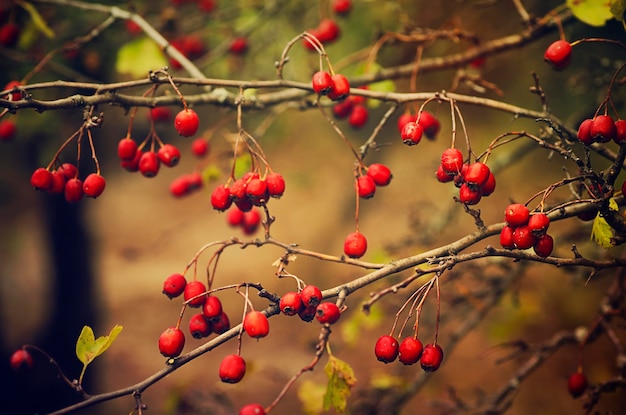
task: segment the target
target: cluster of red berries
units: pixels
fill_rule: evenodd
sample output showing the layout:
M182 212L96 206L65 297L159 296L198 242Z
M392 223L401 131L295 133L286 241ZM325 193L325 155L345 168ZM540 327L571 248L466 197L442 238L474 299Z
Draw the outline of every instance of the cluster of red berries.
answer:
M193 34L186 34L172 40L171 40L170 44L188 59L193 61L203 56L207 51L207 47L203 39L197 35ZM170 64L173 69L181 69L182 67L180 63L176 59L170 58Z
M564 40L557 40L549 45L544 54L544 60L549 64L556 70L563 70L570 64L572 55L572 47L570 43Z
M256 172L248 172L231 184L218 185L213 191L211 197L211 203L213 208L219 211L225 211L230 208L232 204L236 205L241 211L246 212L250 211L253 206L261 206L269 201L270 197L279 198L282 196L285 190L285 182L283 176L278 173L272 172L263 177Z
M372 198L375 194L377 186L383 187L388 185L393 177L390 168L384 164L378 163L373 163L367 167L366 174L361 174L357 179L356 185L359 197L366 199Z
M68 203L75 203L81 200L85 196L96 198L102 194L106 185L105 179L99 173L91 173L83 181L78 176L78 169L73 163L64 163L56 169L51 171L47 168L40 167L33 172L30 179L30 183L35 189L52 194L63 194Z
M337 103L333 106L333 114L338 119L347 119L348 123L354 128L361 128L367 123L369 116L369 112L365 104L365 97L357 95L350 95L345 99ZM361 87L364 89L367 87Z
M331 75L329 72L322 70L318 70L312 77L312 86L314 91L321 96L326 96L334 101L341 101L347 98L350 93L350 85L348 80L343 74L335 74Z
M478 203L482 197L491 195L495 189L496 183L495 177L486 164L481 162L465 163L462 152L455 148L448 148L442 153L441 162L436 172L436 177L439 182L444 183L452 181L459 189L459 201L467 205L473 205Z
M258 230L261 224L261 215L260 211L256 206L247 211L242 211L237 205L233 205L228 211L226 217L227 223L231 226L237 228L241 228L245 235L252 235Z
M123 168L130 172L135 172L140 171L143 176L150 178L154 177L158 174L161 164L171 168L179 163L181 154L178 148L171 144L162 144L156 152L151 149L147 151L143 151L131 137L127 136L118 141L117 154Z
M508 249L518 249L522 250L532 248L537 255L541 257L548 257L552 252L554 242L552 236L546 233L550 223L549 217L542 212L531 214L526 206L522 204L515 203L509 205L505 211L505 220L507 224L501 231L500 236L500 243L503 248Z
M444 355L443 350L440 345L436 343L428 344L425 347L418 338L413 336L404 338L400 344L392 335L383 335L377 339L374 350L377 359L385 364L393 362L397 359L405 365L412 365L420 361L421 366L424 371L431 372L436 371L440 366L443 360Z
M311 322L314 318L323 324L334 324L340 317L341 311L335 303L322 301L323 299L321 290L316 285L306 285L299 291L293 291L285 293L280 299L279 306L282 313L288 316L293 316L298 315L300 319L306 322Z
M580 142L587 145L594 143L605 143L613 141L619 145L626 143L626 120L619 119L614 121L612 117L608 115L598 115L584 120L583 120L579 126L577 133L577 137Z
M410 146L418 144L421 140L423 135L430 139L434 139L440 130L440 122L433 114L427 111L422 111L417 115L412 115L408 113L402 114L398 120L397 126L401 136L403 143Z
M341 30L338 24L332 19L327 18L322 20L321 20L317 27L315 28L308 29L307 32L314 36L323 44L328 44L333 42L337 40L341 34ZM312 51L316 51L316 45L309 39L306 38L303 40L305 48Z

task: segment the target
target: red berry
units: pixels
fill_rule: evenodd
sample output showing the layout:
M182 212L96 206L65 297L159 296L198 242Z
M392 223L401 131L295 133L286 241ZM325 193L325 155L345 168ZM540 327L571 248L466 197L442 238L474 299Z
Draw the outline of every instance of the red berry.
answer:
M22 348L15 351L10 357L10 365L13 370L19 371L32 368L34 364L34 360L31 354L26 350Z
M239 412L239 415L266 415L266 413L263 407L259 404L253 403L254 404L250 404L243 406Z
M508 249L514 249L515 245L513 241L513 236L514 228L513 228L509 226L504 226L501 231L500 234L500 243L503 248Z
M352 4L351 0L333 0L332 6L333 12L337 14L344 15L349 13L352 7Z
M341 312L339 308L335 303L331 302L321 302L316 308L315 317L320 323L325 324L334 324L340 318Z
M537 241L537 237L533 233L531 229L527 225L523 225L515 228L512 236L515 247L522 250L532 248L536 241Z
M304 37L303 43L305 47L306 48L311 51L316 51L316 48L317 42L306 37L305 39ZM319 40L319 32L317 28L313 28L307 30L308 33Z
M187 137L194 135L197 131L199 127L199 118L197 114L194 110L188 108L180 111L176 116L174 122L175 127L180 136Z
M626 142L626 120L620 120L622 119L615 121L616 133L615 131L614 142L620 145ZM0 128L2 124L3 123L0 123Z
M173 145L169 144L165 144L161 146L157 152L157 156L160 162L167 166L167 167L171 167L175 166L179 163L181 155L179 149Z
M158 173L160 166L160 161L156 153L148 151L141 153L138 162L138 166L139 170L144 177L151 178L155 177Z
M150 115L151 119L155 122L166 122L170 120L172 115L171 109L167 107L155 107L150 109Z
M530 214L528 208L522 204L515 203L509 205L505 210L505 220L510 226L515 227L519 226L526 225L529 219Z
M580 123L577 133L577 138L581 143L589 145L595 141L591 135L591 126L593 123L593 119L585 119Z
M203 138L197 138L192 142L191 146L191 150L194 155L198 157L202 157L208 154L209 150L209 145L208 141Z
M212 322L218 320L223 312L222 304L220 299L216 296L212 295L208 295L202 307L202 313L208 320Z
M222 382L229 383L237 383L242 380L245 374L246 370L246 364L244 359L239 355L235 354L231 354L224 357L220 365L219 370L219 376Z
M323 19L319 24L317 28L318 38L322 43L327 43L335 41L339 37L340 33L340 28L334 20L330 19Z
M299 312L303 307L302 299L300 293L296 292L288 292L282 296L279 303L279 306L282 313L289 316L293 316L299 313Z
M376 184L371 176L367 175L362 175L357 178L357 187L358 193L361 198L368 199L374 196L376 189Z
M422 354L423 350L423 346L422 342L418 339L414 337L407 337L400 343L399 348L399 355L398 355L400 362L406 365L411 365L416 363L420 358Z
M344 75L340 74L336 74L332 76L332 89L329 93L328 96L331 100L336 101L340 101L344 99L349 95L350 89L350 85L348 79Z
M18 101L22 99L22 94L24 93L20 90L17 91L5 96L5 100L6 99L10 101ZM23 85L18 81L14 80L15 81L11 81L4 87L3 91L7 91L12 90L15 88L19 88Z
M591 126L590 133L594 141L604 143L608 142L612 140L616 137L617 130L614 121L612 117L607 115L597 115L593 120Z
M417 117L416 115L412 115L409 113L403 113L398 119L397 124L398 132L400 132L401 133L405 125L409 122L415 122L417 121Z
M184 333L179 328L175 327L169 327L159 336L158 342L159 350L163 356L170 358L179 356L182 351L184 347L185 341Z
M333 87L333 81L331 76L328 72L324 71L318 71L313 75L312 80L312 86L314 91L319 95L328 95L332 91Z
M300 292L300 296L304 307L315 307L321 303L323 298L322 292L317 286L313 285L306 285Z
M68 203L75 203L81 200L84 196L83 183L79 178L73 178L66 181L64 189L64 194L65 198Z
M419 124L415 122L409 121L403 127L401 131L401 138L404 144L411 146L418 144L421 140L423 133L423 127Z
M194 280L187 283L184 289L183 296L185 302L187 302L190 307L201 307L206 300L207 296L205 293L206 291L206 287L204 283L198 280Z
M437 370L440 366L443 360L444 355L443 350L438 344L429 344L424 347L421 358L421 366L424 371L428 372L432 372Z
M333 107L333 113L336 118L341 119L348 117L352 112L355 105L354 101L349 99L336 103Z
M134 36L140 34L142 31L141 27L135 22L132 20L126 20L125 23L125 27L129 34L133 35Z
M212 326L213 332L214 332L219 335L224 333L230 329L230 324L229 319L226 313L222 312L218 318L212 322Z
M96 173L92 173L86 177L83 183L83 189L84 195L89 197L96 198L100 196L103 192L106 186L106 182L104 178L100 175Z
M564 40L558 40L549 45L544 54L544 60L554 68L554 69L559 70L563 69L568 66L571 61L572 49L570 43Z
M476 162L468 165L467 169L463 176L466 183L471 186L481 187L488 179L491 172L488 166L481 162Z
M539 237L536 241L533 246L534 252L539 256L544 258L550 256L553 250L554 243L552 237L548 234L544 234Z
M363 105L356 105L352 110L348 118L348 122L352 127L356 128L360 128L364 126L367 122L369 114L367 108Z
M216 0L198 0L197 3L198 9L206 13L210 13L215 9L216 5Z
M229 52L235 55L241 55L243 54L247 51L248 47L248 43L246 38L244 37L237 37L232 40L232 41L229 47Z
M364 235L357 231L347 235L344 242L344 254L351 258L358 258L362 257L365 253L367 249L367 241Z
M455 148L447 148L442 154L441 159L441 163L442 169L446 172L450 174L456 174L460 172L463 166L463 157L462 152Z
M487 180L481 187L481 195L484 196L488 196L494 192L495 191L496 183L495 175L494 175L491 171Z
M582 395L586 391L588 384L587 378L584 374L580 372L576 372L569 376L567 385L569 393L571 394L573 398L577 398Z
M37 190L46 191L52 187L53 181L52 173L45 168L41 167L36 169L32 174L30 180L31 185Z
M246 187L246 194L251 201L256 205L260 205L266 202L268 198L267 187L265 180L258 178L254 178L250 180Z
M134 159L136 155L138 147L137 143L129 137L125 137L118 142L118 146L117 150L118 158L123 161L130 161Z
M230 189L224 185L218 185L213 191L211 195L211 204L213 208L219 211L224 211L228 209L232 204L231 193Z
M265 180L270 197L279 198L283 195L286 186L285 181L282 175L278 173L271 173L267 175Z
M465 182L460 185L459 191L459 201L464 204L469 205L474 205L478 203L482 197L481 190L473 188Z
M248 235L254 234L258 229L261 223L261 215L258 209L254 208L244 212L242 224L244 233Z
M4 120L0 122L0 141L8 142L12 140L15 136L17 130L15 122L12 120Z
M53 180L52 185L48 190L48 193L53 194L60 194L64 192L65 187L66 179L62 171L57 170L52 172L52 176Z
M0 44L7 48L11 48L15 47L18 41L21 29L19 25L15 23L6 23L0 27Z
M435 175L438 181L442 183L446 183L451 181L454 180L455 175L449 173L444 170L442 165L440 164L438 167Z
M378 338L375 345L375 354L378 360L384 363L389 363L394 361L397 357L399 353L399 345L396 339L389 335L383 335Z
M431 113L427 111L422 111L419 118L416 122L423 127L424 133L429 139L434 139L438 133L440 129L440 123L436 117Z
M539 212L541 213L536 213L530 216L528 220L528 226L533 232L537 234L541 234L545 233L548 228L550 223L550 219L548 217L545 213Z
M190 180L188 175L184 175L179 177L178 177L173 180L170 185L170 192L173 196L177 197L181 197L189 193L191 189L191 185Z
M386 165L378 163L374 163L367 167L367 175L372 178L377 186L387 186L390 182L393 177L390 169Z
M201 313L197 313L192 316L189 321L189 329L190 333L193 338L200 339L206 337L210 335L212 331L212 326L208 319Z
M182 274L178 273L174 273L166 278L164 282L162 291L165 295L171 299L180 296L183 292L186 286L187 282L185 278Z
M243 324L243 329L250 337L255 338L262 338L268 335L269 331L269 323L267 318L262 312L253 310L247 313L244 319Z
M240 210L237 206L233 206L232 208L228 210L227 217L227 223L233 227L242 225L243 224L243 220L244 212Z
M309 306L307 307L303 307L298 314L301 320L306 322L310 322L314 319L316 315L316 311L317 307L315 306Z
M133 159L129 160L122 160L121 162L121 166L126 170L130 172L135 172L139 170L139 161L143 153L141 150L137 149L137 150Z

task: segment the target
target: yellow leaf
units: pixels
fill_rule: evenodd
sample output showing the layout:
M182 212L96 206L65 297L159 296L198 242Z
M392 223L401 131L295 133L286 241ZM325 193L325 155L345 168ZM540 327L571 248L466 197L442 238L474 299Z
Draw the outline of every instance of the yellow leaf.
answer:
M599 245L604 248L607 249L611 248L615 246L614 237L614 230L600 214L598 214L595 219L592 226L591 239L595 241ZM611 199L609 202L609 207L611 210L618 211L618 206L615 200Z
M119 73L132 75L134 77L141 77L146 76L152 70L157 70L167 65L167 61L158 45L153 41L146 37L140 37L125 44L118 50L116 62L116 69Z
M346 411L347 401L351 393L351 389L356 383L356 378L352 369L349 364L331 355L330 354L329 360L325 367L325 372L328 378L328 382L326 392L324 396L324 409L328 410L332 406L337 411L341 413Z

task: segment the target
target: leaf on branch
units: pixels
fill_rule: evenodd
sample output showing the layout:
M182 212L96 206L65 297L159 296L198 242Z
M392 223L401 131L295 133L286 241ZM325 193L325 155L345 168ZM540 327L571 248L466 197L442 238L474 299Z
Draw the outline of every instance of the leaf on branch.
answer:
M626 10L626 0L610 0L610 10L614 18L622 22L626 30L626 22L625 18Z
M615 231L599 213L593 221L591 236L591 239L595 241L599 245L604 248L607 249L611 248L615 246L614 237ZM611 199L609 202L609 207L611 210L618 211L618 206L615 200Z
M31 4L27 2L20 2L21 7L25 9L29 14L32 21L35 27L47 37L50 38L54 38L55 34L52 30L47 24L36 8Z
M88 326L84 326L78 339L76 345L76 354L79 360L83 363L85 367L90 363L98 356L108 349L117 336L121 331L123 327L117 324L111 331L108 336L102 336L95 340L95 337L92 328Z
M328 378L328 382L324 399L324 409L327 410L332 406L337 412L342 413L346 411L347 401L351 393L351 389L356 383L356 379L353 371L349 364L331 355L330 354L329 360L325 367L325 372Z
M159 69L167 65L167 61L158 45L153 41L146 37L140 37L123 45L118 51L116 61L116 71L122 74L128 74L134 77L143 77L147 75L149 71Z
M611 11L610 3L605 0L567 0L567 5L577 19L591 26L604 26L608 20L614 17Z

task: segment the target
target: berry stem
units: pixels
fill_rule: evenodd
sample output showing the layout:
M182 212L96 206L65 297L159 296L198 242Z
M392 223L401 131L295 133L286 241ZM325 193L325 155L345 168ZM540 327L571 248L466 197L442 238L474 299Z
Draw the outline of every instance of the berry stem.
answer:
M100 175L101 171L100 169L100 165L97 157L92 135L90 129L87 129L87 133L89 145L91 150L91 156L94 161L96 168L96 174Z

